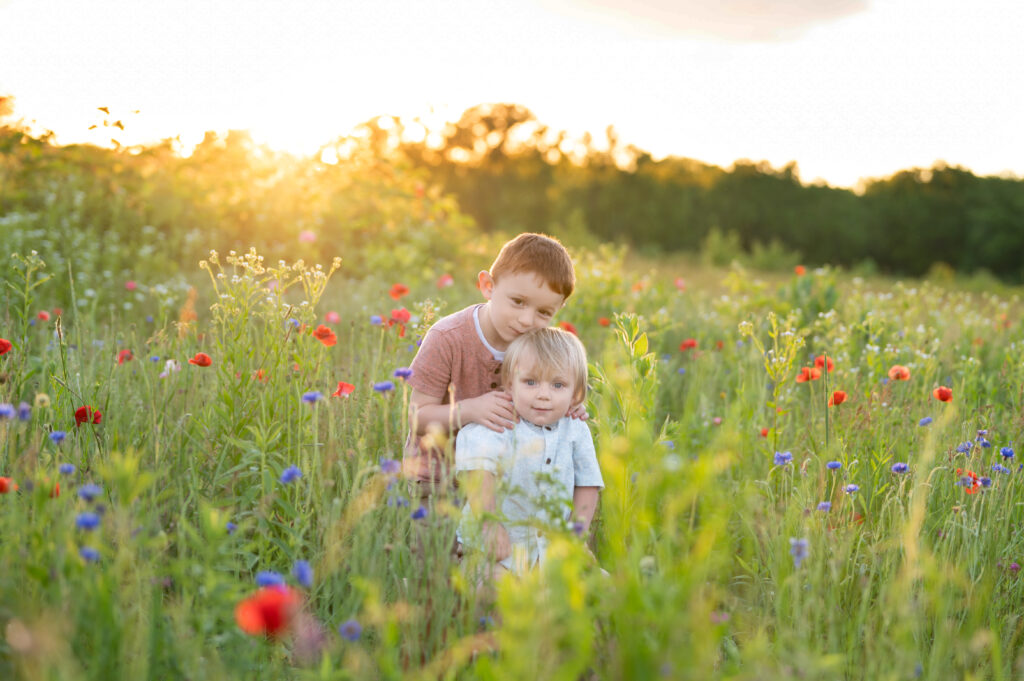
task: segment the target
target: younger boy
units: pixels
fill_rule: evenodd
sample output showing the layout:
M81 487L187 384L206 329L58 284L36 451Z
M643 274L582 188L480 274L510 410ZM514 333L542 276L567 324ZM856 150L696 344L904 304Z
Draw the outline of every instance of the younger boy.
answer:
M465 424L476 423L496 432L513 428L517 420L510 395L500 389L501 365L505 351L515 338L529 330L548 326L575 288L575 273L569 253L556 239L539 234L525 233L504 244L490 269L478 273L478 286L486 302L468 307L441 319L429 329L411 365L410 434L405 448L404 473L418 486L421 498L425 498L435 489L447 489L451 482L450 462L444 461L444 449L430 437L424 438L428 431L438 429L453 436ZM573 415L582 413L582 405L577 405Z
M589 528L603 482L588 425L567 416L572 405L581 403L585 397L587 377L586 353L580 341L570 333L554 328L542 328L522 334L509 346L501 372L502 384L510 392L519 421L512 430L496 432L477 424L469 424L457 434L455 469L466 480L467 497L458 536L467 548L487 551L490 567L487 572L497 577L503 572L522 573L544 562L547 544L544 528L574 522L573 529L584 535ZM497 515L497 519L487 519L487 514Z

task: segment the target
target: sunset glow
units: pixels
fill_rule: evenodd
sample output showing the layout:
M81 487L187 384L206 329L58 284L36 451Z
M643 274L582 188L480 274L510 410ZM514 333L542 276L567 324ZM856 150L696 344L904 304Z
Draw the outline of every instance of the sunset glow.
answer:
M625 142L660 156L679 155L727 166L737 159L767 160L777 167L796 160L805 182L820 178L841 185L942 159L983 174L1024 173L1024 141L1016 131L1020 108L1023 9L1011 3L982 3L967 10L953 1L793 3L761 15L751 7L771 7L774 3L680 3L670 16L656 2L628 14L617 0L497 3L403 1L390 3L280 2L67 2L59 0L0 0L0 92L15 96L15 117L57 134L57 141L134 144L175 137L184 154L209 130L248 129L259 143L309 155L364 121L379 115L402 116L408 138L436 144L443 121L457 119L464 109L485 102L514 102L530 108L544 125L579 136L589 130L598 141L612 124Z

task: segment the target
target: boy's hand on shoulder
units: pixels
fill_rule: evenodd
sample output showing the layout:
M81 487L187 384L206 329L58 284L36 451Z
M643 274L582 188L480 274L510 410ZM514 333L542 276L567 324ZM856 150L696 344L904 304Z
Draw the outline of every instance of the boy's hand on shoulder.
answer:
M518 419L513 407L511 395L503 391L492 391L478 397L459 401L460 414L463 425L470 423L477 423L499 433L515 427Z
M586 410L585 405L581 403L570 408L566 415L571 418L585 421L589 419L589 415Z

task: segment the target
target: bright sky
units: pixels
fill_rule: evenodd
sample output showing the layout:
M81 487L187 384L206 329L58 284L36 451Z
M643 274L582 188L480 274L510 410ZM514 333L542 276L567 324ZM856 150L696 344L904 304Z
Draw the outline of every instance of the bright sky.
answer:
M196 143L204 130L250 129L258 141L306 154L378 114L456 119L464 109L483 102L512 102L528 106L545 125L577 134L589 130L599 137L613 124L623 140L660 156L676 154L729 167L735 159L767 160L777 167L796 160L802 179L852 187L860 177L877 177L942 159L985 175L1009 172L1024 177L1024 3L1012 0L461 0L0 0L0 93L15 96L15 117L55 132L59 142L108 142L110 129L87 130L105 118L96 108L105 105L127 128L117 136L126 144L177 136Z

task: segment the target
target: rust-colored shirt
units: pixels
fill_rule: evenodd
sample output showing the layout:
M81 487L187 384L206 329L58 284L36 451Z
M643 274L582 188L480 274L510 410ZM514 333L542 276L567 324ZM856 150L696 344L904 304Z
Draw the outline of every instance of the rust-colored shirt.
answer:
M489 391L499 389L501 364L504 353L493 348L487 343L479 323L479 312L485 303L473 305L443 318L433 325L425 336L411 366L413 373L407 382L417 391L431 397L440 398L442 404L453 404L458 401L477 397ZM446 458L443 450L436 447L425 447L412 429L406 443L403 470L414 482L440 484L449 481L454 462ZM453 423L450 435L453 446L456 434L461 424Z

